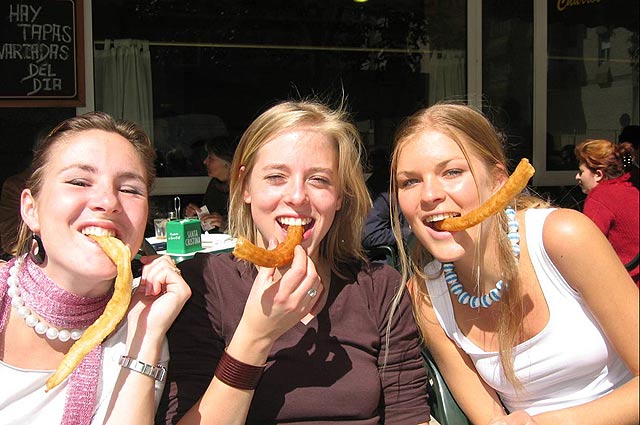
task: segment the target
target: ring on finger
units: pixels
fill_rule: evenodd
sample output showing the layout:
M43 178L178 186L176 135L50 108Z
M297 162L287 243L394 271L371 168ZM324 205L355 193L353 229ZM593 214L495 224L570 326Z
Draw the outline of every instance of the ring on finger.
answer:
M307 291L307 295L312 298L316 296L317 294L317 290L313 288L312 288Z

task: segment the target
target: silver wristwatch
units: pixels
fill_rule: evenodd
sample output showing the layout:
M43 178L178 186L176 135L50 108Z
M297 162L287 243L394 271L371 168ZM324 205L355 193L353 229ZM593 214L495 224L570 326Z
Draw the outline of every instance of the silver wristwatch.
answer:
M145 363L133 358L126 356L121 356L119 360L119 364L120 366L137 372L155 379L156 380L161 382L164 380L166 372L166 368L161 365L154 366L150 364Z

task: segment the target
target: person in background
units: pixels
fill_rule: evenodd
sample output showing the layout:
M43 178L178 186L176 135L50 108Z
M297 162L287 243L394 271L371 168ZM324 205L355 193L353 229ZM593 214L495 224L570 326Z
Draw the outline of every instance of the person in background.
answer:
M42 127L34 137L32 145L26 154L21 159L18 170L23 170L5 179L2 185L2 191L0 197L0 251L2 254L2 258L9 259L15 256L19 227L21 222L20 215L20 195L25 186L30 173L30 167L33 156L32 148L49 133L52 127Z
M389 147L385 146L375 146L369 149L366 162L369 176L366 180L367 188L373 200L380 192L388 192L389 186L389 176L390 156Z
M400 282L399 272L388 266L368 263L361 249L360 236L370 201L362 173L360 135L341 108L332 109L314 100L281 102L258 116L243 134L232 163L230 191L230 234L247 238L260 247L272 247L284 239L291 224L304 225L303 242L295 248L293 263L276 269L255 266L230 254L200 255L179 264L194 293L168 334L171 354L168 384L158 414L158 423L203 424L325 423L338 424L416 424L429 422L426 374L420 355L420 345L408 297L401 297L392 319L387 312Z
M404 277L424 340L459 405L473 424L638 424L639 368L638 290L601 231L584 215L576 210L549 208L543 200L520 193L508 207L465 231L438 231L434 223L449 217L464 215L479 207L503 186L509 176L502 138L482 112L464 104L444 103L416 112L398 129L391 167L394 230L400 239L397 213L402 210L417 241L410 254L402 253Z
M159 379L118 365L124 355L155 371L167 366L168 359L165 332L191 293L170 257L143 257L144 269L126 318L111 335L87 355L68 378L47 393L45 382L84 330L102 314L112 294L117 268L90 235L117 236L135 256L142 243L148 211L148 197L155 175L153 165L154 151L146 134L134 124L115 120L103 113L95 112L65 120L36 146L30 174L20 198L21 224L16 257L0 267L0 421L4 424L94 424L151 423L164 383Z
M205 148L207 155L203 162L206 166L208 175L211 179L206 190L203 201L203 205L206 206L209 212L208 214L200 214L199 218L203 224L203 229L212 229L211 232L224 232L227 227L227 216L229 196L229 188L230 170L233 153L233 145L228 137L219 137L205 141ZM185 217L195 217L199 215L200 211L200 207L190 202L185 209Z
M373 201L373 205L366 218L362 240L362 244L365 249L371 249L381 245L396 246L396 240L393 231L390 210L388 190L377 194ZM401 217L402 240L406 243L411 232L409 227L403 217Z
M629 171L633 167L635 152L631 144L627 142L615 144L609 140L586 140L575 147L575 155L579 164L579 170L576 177L583 192L587 195L583 208L583 213L593 220L607 238L637 285L640 277L638 261L640 246L639 228L640 224L640 201L638 189L629 181L630 177Z
M20 218L20 195L25 186L27 178L29 177L29 166L21 172L8 177L3 183L0 198L0 246L2 253L2 258L7 259L11 258L15 255Z
M362 238L362 245L370 261L383 262L397 268L399 265L397 258L397 242L393 231L390 211L389 194L388 190L378 193L373 200L373 206L369 211L366 218ZM401 231L403 243L408 243L411 231L404 217L400 214Z
M389 153L386 148L381 147L370 151L369 159L371 175L366 181L368 190L373 200L372 207L369 211L366 218L362 238L362 245L370 259L376 261L388 261L386 250L379 250L381 246L397 250L395 237L392 228L389 201ZM411 231L402 217L402 229L403 239L406 243ZM395 266L397 264L389 264Z

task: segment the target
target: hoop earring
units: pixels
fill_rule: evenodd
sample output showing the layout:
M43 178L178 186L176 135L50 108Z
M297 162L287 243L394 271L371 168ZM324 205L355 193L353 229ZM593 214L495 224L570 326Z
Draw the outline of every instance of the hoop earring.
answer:
M32 234L32 238L35 243L35 246L32 242L32 246L28 253L30 258L34 263L38 265L42 265L46 258L46 253L40 236L34 233Z

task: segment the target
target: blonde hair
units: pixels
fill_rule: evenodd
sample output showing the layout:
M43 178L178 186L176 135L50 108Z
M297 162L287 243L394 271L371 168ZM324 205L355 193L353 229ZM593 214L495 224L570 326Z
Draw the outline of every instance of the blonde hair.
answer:
M99 130L120 135L131 143L143 163L148 191L150 192L155 180L155 151L149 138L143 129L136 124L125 120L117 120L102 112L91 112L86 114L67 119L54 128L49 134L38 142L34 149L33 159L30 170L30 176L27 180L25 188L29 189L33 198L37 199L42 189L47 166L51 159L51 153L54 147L71 137L85 131ZM32 232L25 223L21 221L16 246L16 255L21 255L30 251Z
M507 175L507 161L503 146L504 141L502 136L482 113L467 105L454 103L441 103L417 112L406 120L397 131L391 162L391 193L390 200L394 233L397 240L401 240L397 192L398 188L396 176L398 159L407 143L424 131L436 131L450 138L458 144L471 168L471 172L476 183L478 173L485 172L496 178ZM499 304L498 334L500 358L506 377L518 389L520 385L513 368L513 348L517 343L521 330L521 325L524 315L517 264L514 259L510 242L506 236L508 229L506 214L502 212L496 215L497 219L491 221L491 231L505 236L498 239L498 259L503 281L509 286ZM424 266L434 258L417 240L406 248L398 242L403 279L401 287L396 298L398 300L407 284L411 279L412 285L414 313L421 331L424 336L424 324L426 320L424 300L429 300L425 280L435 276L425 276ZM540 199L520 194L513 205L517 209L547 205ZM470 160L471 154L482 161L484 170L474 170ZM480 275L477 269L476 278Z
M365 184L362 166L362 144L358 130L350 121L343 105L333 109L316 100L304 100L300 101L286 101L275 105L256 118L242 135L232 161L230 185L229 218L229 231L232 235L245 237L255 243L259 236L251 215L250 205L244 203L243 190L255 164L258 151L276 135L285 131L305 127L321 133L334 143L338 157L338 167L339 189L342 196L342 207L337 212L329 231L321 243L319 252L322 259L326 259L336 274L342 275L341 265L354 260L366 261L361 244L361 235L366 214L372 204Z

